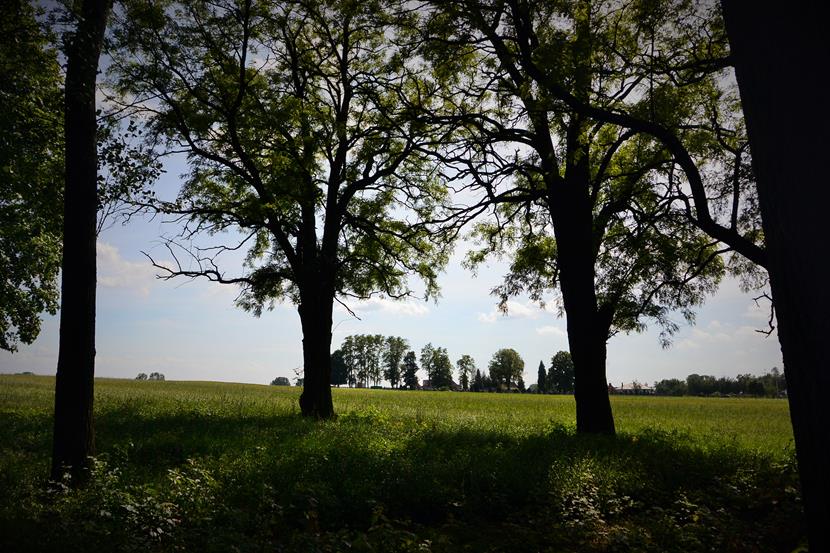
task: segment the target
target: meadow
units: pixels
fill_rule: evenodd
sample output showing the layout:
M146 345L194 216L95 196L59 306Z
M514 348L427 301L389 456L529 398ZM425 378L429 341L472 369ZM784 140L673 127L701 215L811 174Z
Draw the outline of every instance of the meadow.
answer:
M45 481L49 463L54 379L48 377L0 375L0 551L683 551L794 552L805 542L787 401L740 398L611 397L618 430L617 438L576 435L572 396L334 389L336 419L324 422L305 420L298 414L298 388L200 382L141 382L98 378L95 403L98 455L86 485L79 488Z

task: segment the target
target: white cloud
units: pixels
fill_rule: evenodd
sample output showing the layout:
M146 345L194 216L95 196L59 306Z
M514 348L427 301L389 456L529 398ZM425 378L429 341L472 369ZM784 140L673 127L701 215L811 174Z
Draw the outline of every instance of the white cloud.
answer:
M108 243L99 241L97 245L97 257L98 269L97 284L104 288L129 290L145 297L149 295L151 283L155 280L155 271L149 262L135 262L124 259L119 252L118 248Z
M507 303L507 312L500 311L496 305L489 313L479 313L477 317L478 321L489 324L494 323L499 317L512 318L529 318L533 319L537 318L542 311L542 309L532 304L525 304L518 302L509 300Z
M366 300L362 300L351 304L346 304L355 312L378 312L404 316L423 316L431 312L425 304L409 300L395 300L387 298L372 297ZM338 311L347 311L343 306L338 305Z
M567 333L559 327L551 325L546 325L536 328L536 333L540 335L552 335L562 337L567 337Z

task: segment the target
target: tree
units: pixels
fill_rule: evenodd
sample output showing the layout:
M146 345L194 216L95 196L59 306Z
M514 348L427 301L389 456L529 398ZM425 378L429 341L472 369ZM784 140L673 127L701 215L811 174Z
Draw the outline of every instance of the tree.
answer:
M476 368L474 359L469 355L465 354L461 358L457 360L456 365L458 369L459 377L459 383L461 386L463 391L468 391L473 372L478 372Z
M446 348L438 347L434 347L429 343L423 347L420 356L421 366L426 372L432 388L437 389L448 387L452 382L452 365L448 354Z
M148 380L148 375L145 373L141 372L136 376L135 380L142 381L144 381Z
M163 381L166 379L165 378L164 374L157 372L151 372L148 377L148 380L155 381Z
M496 385L503 383L509 391L513 383L517 383L522 376L524 368L524 362L519 355L514 349L507 348L498 350L493 356L489 364L489 370L490 376Z
M331 384L339 387L340 385L347 384L348 380L348 373L343 351L341 348L332 353L331 360L332 369L331 376Z
M419 369L417 363L415 351L410 351L404 356L403 365L403 379L404 387L410 390L415 390L419 388L417 373Z
M684 381L677 379L665 379L655 383L655 392L657 395L678 396L686 395L687 391L686 383Z
M552 358L550 362L549 370L546 381L549 390L556 393L573 393L575 388L575 367L569 351L558 351Z
M654 30L666 23L650 17L647 8L639 3L619 9L608 4L529 2L469 2L436 2L444 12L431 27L435 37L432 57L452 67L458 57L479 55L466 99L480 97L482 87L492 93L494 100L471 113L467 103L459 115L469 120L470 138L446 156L483 196L468 212L478 214L484 204L496 204L495 217L475 229L484 248L469 258L479 264L490 253L512 252L513 260L503 284L495 290L505 309L508 298L523 292L540 301L551 288L561 293L561 308L567 315L568 339L576 370L577 429L581 432L615 433L605 374L607 340L619 332L641 331L649 320L661 326L664 345L678 328L669 315L678 310L691 323L693 310L717 285L725 268L719 255L726 252L691 222L691 206L667 148L645 131L623 128L618 121L605 121L580 107L594 100L606 111L628 110L652 114L665 124L688 129L683 138L694 153L708 154L718 147L718 133L694 132L719 93L717 78L700 80L671 95L647 86L664 67L649 63L643 37L665 37ZM697 50L705 48L705 33L697 35L685 28L657 51ZM673 13L697 31L699 15L686 3L660 3L658 13ZM736 166L739 188L745 185L746 156ZM743 219L740 228L726 229L730 238L737 236L744 227Z
M63 112L60 70L55 50L49 46L49 37L37 23L31 1L5 1L0 27L0 103L3 107L0 117L0 284L0 349L15 352L19 341L30 345L39 334L41 312L55 314L58 306L57 276L60 267L63 187Z
M117 81L138 120L147 121L148 140L166 152L183 150L190 158L190 172L176 202L152 201L151 209L180 216L186 223L185 236L239 229L245 237L233 249L249 245L245 275L230 277L221 270L217 258L228 246L205 250L186 248L192 256L192 269L180 265L172 269L155 265L168 276L202 277L243 287L238 304L257 315L283 297L297 305L303 334L304 389L300 401L302 415L325 418L333 415L330 386L332 309L335 299L366 298L379 294L398 299L411 294L406 281L411 273L424 279L426 297L436 293L436 276L448 258L443 235L413 222L431 219L447 192L429 159L435 129L416 120L409 101L430 103L432 85L411 70L416 59L406 54L395 40L395 25L414 17L409 12L373 2L285 3L221 0L210 4L133 2L121 25L127 53L114 65Z
M284 377L280 376L282 377L276 377L270 384L270 385L277 386L290 386L290 382L288 378L289 377Z
M398 337L387 337L384 352L384 362L385 366L384 373L384 378L389 381L392 388L399 387L401 380L401 362L409 346L408 342L404 338Z
M537 389L538 393L544 393L547 391L546 376L547 375L546 370L544 364L541 360L538 368L537 379Z
M67 469L75 476L80 476L94 450L93 404L94 392L96 282L96 240L98 197L98 163L96 137L96 85L99 59L108 18L112 4L111 0L83 0L76 4L78 11L72 15L77 18L77 24L67 43L64 116L65 148L65 179L63 225L63 243L59 350L55 389L55 405L51 475L54 480L60 480Z
M484 388L484 384L482 375L480 370L476 369L475 375L473 379L472 391L477 392L481 392Z
M823 4L784 5L774 9L764 5L750 7L728 0L723 0L722 5L751 145L768 259L768 269L784 364L788 395L811 550L830 551L830 539L826 531L826 521L830 519L830 476L826 469L830 464L830 415L825 396L830 386L830 350L825 343L830 327L826 314L830 308L830 298L822 278L826 271L826 209L830 196L823 164L816 161L824 158L828 149L828 113L806 100L825 87L818 67L825 63L829 51L823 22L827 20L827 7Z

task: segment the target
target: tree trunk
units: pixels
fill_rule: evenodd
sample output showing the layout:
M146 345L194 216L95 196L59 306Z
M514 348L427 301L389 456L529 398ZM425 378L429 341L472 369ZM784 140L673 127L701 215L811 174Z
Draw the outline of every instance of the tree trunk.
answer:
M811 551L830 551L830 538L825 527L830 518L830 412L825 399L830 386L830 350L825 342L830 334L830 290L825 282L826 262L827 209L830 204L830 185L823 162L830 150L828 110L818 104L820 94L826 89L823 71L830 53L824 27L828 10L824 3L799 3L792 5L745 4L723 0L723 8L751 146L769 262L768 267L783 359Z
M567 179L561 191L550 199L550 208L557 245L558 262L560 271L560 286L566 315L569 346L574 366L577 432L615 435L615 427L609 399L606 377L606 354L609 324L599 313L595 287L595 278L593 236L593 214L587 190L587 180L577 171L577 175Z
M330 384L331 378L331 341L332 315L334 296L333 292L322 290L323 286L318 283L312 283L305 292L301 291L301 302L298 309L300 315L303 334L303 348L304 374L303 391L300 398L301 413L305 416L317 418L331 418L334 414Z
M65 93L65 131L66 165L64 203L64 231L59 350L56 381L53 450L51 477L57 481L68 469L73 476L81 476L94 449L93 410L95 340L97 179L96 118L95 90L98 65L106 23L111 4L110 0L85 0L81 8L79 24L68 48Z

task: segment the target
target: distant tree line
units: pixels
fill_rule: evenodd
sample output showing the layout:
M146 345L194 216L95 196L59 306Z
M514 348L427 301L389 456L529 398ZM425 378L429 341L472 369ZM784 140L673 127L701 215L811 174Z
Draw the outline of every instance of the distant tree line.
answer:
M779 397L786 392L787 387L784 374L775 366L770 372L760 376L749 374L739 374L736 378L694 374L688 375L685 381L678 379L665 379L655 383L655 391L656 395L681 396L730 396L739 395L759 397Z

